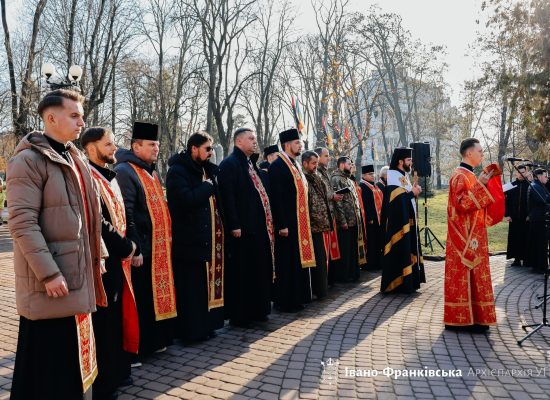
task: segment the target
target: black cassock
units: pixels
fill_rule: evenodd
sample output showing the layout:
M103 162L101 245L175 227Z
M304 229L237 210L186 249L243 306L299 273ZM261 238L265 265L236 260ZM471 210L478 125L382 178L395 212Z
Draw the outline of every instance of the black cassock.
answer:
M509 225L507 252L507 259L514 259L520 261L525 261L527 257L528 245L529 223L526 219L528 215L528 202L527 195L529 186L529 182L525 180L515 180L513 184L515 188L507 191L505 194L505 216L511 218Z
M80 370L77 324L74 316L53 319L33 320L20 316L20 320L15 365L10 398L16 400L42 399L47 400L72 400L83 399L92 400L92 386L84 395Z
M193 161L189 153L178 153L169 159L169 168L166 179L167 198L172 222L172 253L177 307L176 334L179 339L192 342L206 339L212 335L216 329L222 328L224 324L224 307L208 308L208 280L206 263L211 260L213 242L210 197L214 195L219 209L219 199L216 182L217 166L207 161L201 165ZM202 181L205 173L212 183Z
M139 323L139 349L138 358L143 359L160 349L171 344L173 336L173 319L157 321L154 309L152 273L152 220L147 206L145 192L136 172L130 165L130 163L144 169L152 176L155 167L148 165L140 159L131 151L120 149L117 153L118 164L115 168L117 179L124 201L127 225L126 237L138 245L134 256L143 255L143 266L131 268L131 278L137 306Z
M532 267L535 272L544 272L548 266L548 248L549 234L546 227L547 210L550 203L550 192L539 181L535 180L530 185L528 192L529 216L528 252L527 261L528 265Z
M123 272L122 267L122 259L128 257L132 251L132 242L127 238L120 235L112 224L111 217L102 197L101 202L103 220L101 235L110 256L105 261L105 267L107 272L102 275L102 279L108 303L107 307L98 307L96 312L92 316L96 346L96 352L98 368L98 375L93 384L93 399L103 399L114 393L121 382L130 376L130 355L123 350L122 309ZM91 164L111 183L117 174L106 168Z
M421 250L412 200L414 196L412 192L408 192L402 187L388 184L384 193L381 223L385 227L384 234L382 265L382 277L381 292L389 292L412 293L420 288L420 284L426 282Z
M273 214L275 230L275 261L276 277L274 287L274 301L276 306L283 310L291 310L311 300L311 284L309 268L302 268L298 243L297 200L297 193L292 173L282 159L285 155L280 155L269 167L270 198ZM278 235L279 230L288 227L288 237ZM295 165L295 161L291 160Z
M270 242L266 225L266 217L260 195L253 182L248 169L253 168L260 181L261 176L255 163L255 157L249 162L246 156L239 148L235 147L233 153L219 164L218 180L225 233L225 313L226 317L237 323L246 323L256 320L263 320L271 312L271 289L273 278L273 265ZM231 235L231 231L241 229L241 236L237 239Z
M374 193L365 183L361 182L360 184L363 204L365 214L367 234L366 233L367 255L367 264L365 269L370 270L376 270L381 268L382 244L383 239L379 221L375 205Z

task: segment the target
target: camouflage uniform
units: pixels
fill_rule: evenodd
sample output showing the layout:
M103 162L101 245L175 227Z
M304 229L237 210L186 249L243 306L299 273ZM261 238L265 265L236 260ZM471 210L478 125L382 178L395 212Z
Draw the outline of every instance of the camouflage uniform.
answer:
M348 187L351 191L344 194L342 201L335 203L334 205L337 223L339 227L346 224L350 227L357 226L357 213L354 193L356 189L353 181L339 169L337 169L332 174L330 179L332 187L335 191Z
M329 202L327 195L327 189L320 175L315 172L310 174L304 171L308 184L308 199L311 229L313 233L325 232L331 230L331 224L332 218Z

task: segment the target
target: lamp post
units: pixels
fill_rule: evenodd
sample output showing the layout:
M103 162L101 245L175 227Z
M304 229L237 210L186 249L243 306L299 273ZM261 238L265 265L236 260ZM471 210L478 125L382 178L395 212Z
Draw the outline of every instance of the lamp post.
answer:
M50 90L65 89L70 89L80 91L79 82L81 79L83 71L79 65L72 65L69 69L67 76L68 78L60 79L56 82L51 81L51 78L55 75L56 71L55 66L51 63L44 63L41 68L41 72L44 78L47 85L49 86Z

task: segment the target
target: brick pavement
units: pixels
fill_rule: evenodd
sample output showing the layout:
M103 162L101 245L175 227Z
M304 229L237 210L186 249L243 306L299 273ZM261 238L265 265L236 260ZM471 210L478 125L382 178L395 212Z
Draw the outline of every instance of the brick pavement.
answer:
M520 348L515 342L525 335L520 326L523 320L531 322L541 320L540 310L530 309L542 287L542 277L521 268L511 268L502 255L490 258L497 305L498 328L492 328L489 334L469 334L444 331L442 323L443 281L443 262L427 262L426 269L428 282L415 296L379 294L379 274L363 273L361 284L342 286L332 291L328 299L311 304L305 311L295 315L273 313L269 322L248 330L226 326L215 338L203 343L186 346L176 343L165 352L154 356L140 368L133 370L134 385L123 390L120 399L206 399L211 398L298 399L335 398L424 399L467 398L546 399L550 398L550 349L550 327L535 335ZM8 398L16 344L17 318L15 314L11 243L5 225L0 232L0 399ZM394 379L383 374L384 367L399 370L460 370L463 377L405 377ZM380 371L378 376L350 376L349 370L359 370Z

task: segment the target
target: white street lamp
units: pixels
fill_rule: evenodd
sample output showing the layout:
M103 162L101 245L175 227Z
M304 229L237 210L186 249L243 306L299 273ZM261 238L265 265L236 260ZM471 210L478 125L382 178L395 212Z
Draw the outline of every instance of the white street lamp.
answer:
M55 66L51 63L44 63L41 68L41 72L45 79L47 85L49 86L50 90L63 89L70 89L80 91L80 88L78 83L82 77L83 71L81 67L77 65L72 65L69 69L67 79L61 79L57 82L52 82L50 79L55 75L56 71Z

